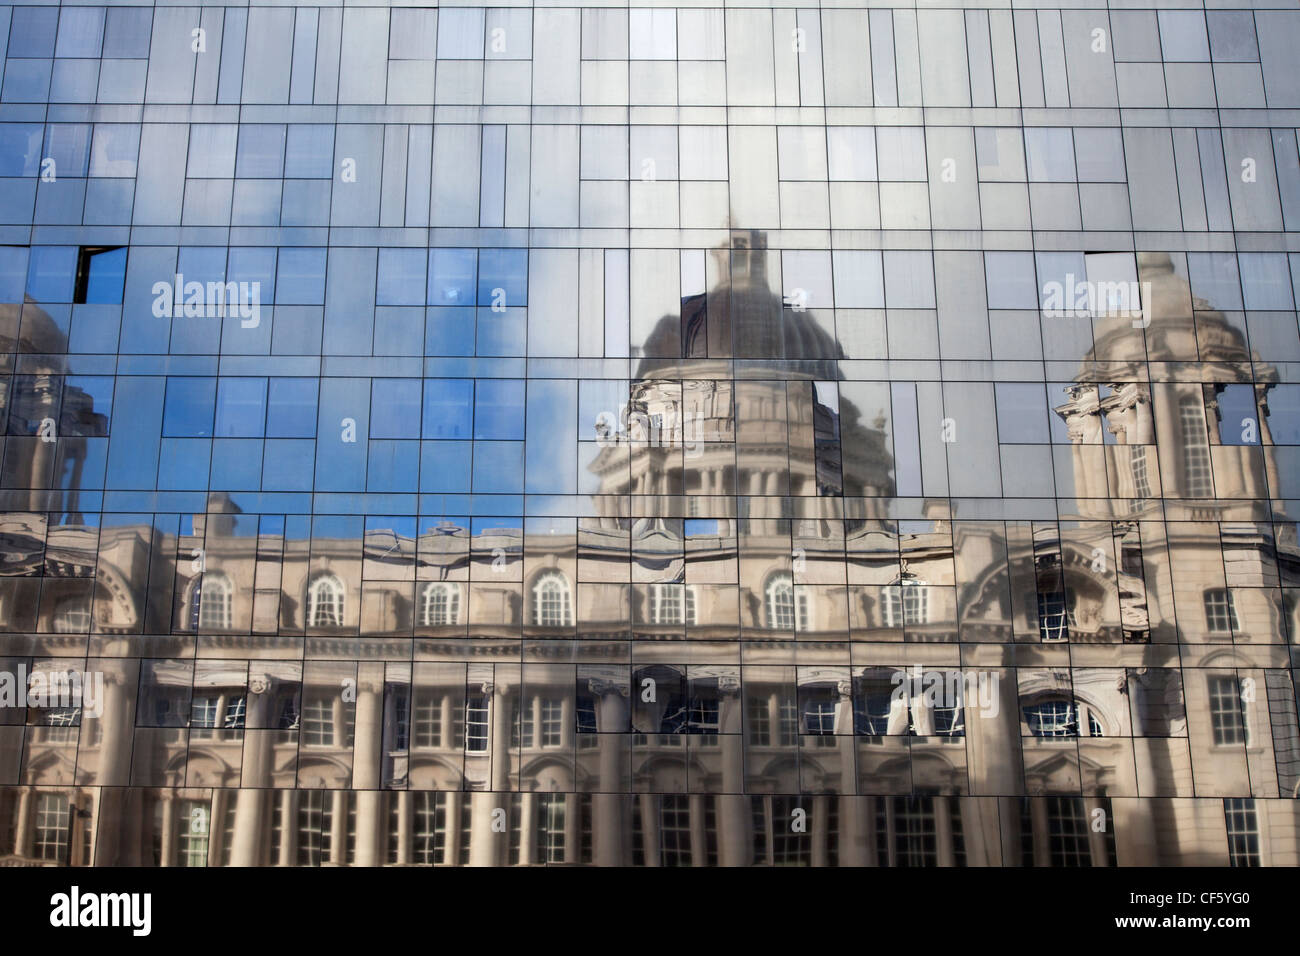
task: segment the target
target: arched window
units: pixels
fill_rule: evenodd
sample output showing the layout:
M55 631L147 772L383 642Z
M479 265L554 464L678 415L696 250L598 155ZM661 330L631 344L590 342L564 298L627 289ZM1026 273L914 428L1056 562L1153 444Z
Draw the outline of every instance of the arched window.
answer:
M1069 626L1075 623L1075 596L1072 590L1068 589L1063 590L1055 590L1048 592L1038 591L1037 598L1040 639L1044 641L1061 641L1069 639Z
M801 588L795 588L791 575L779 574L771 578L766 588L767 625L769 629L780 630L807 631L811 629L811 621L807 593Z
M422 626L441 626L456 625L460 623L461 595L459 585L449 582L431 582L423 588L421 595L419 621Z
M562 627L571 626L573 622L573 614L570 587L564 576L558 572L552 571L540 576L533 585L534 621L536 625L547 627Z
M1032 736L1049 737L1077 737L1079 733L1079 717L1077 704L1065 698L1048 698L1023 707L1023 714Z
M232 627L233 585L228 576L221 572L205 572L195 582L191 590L190 607L191 626L203 630L224 630Z
M916 578L904 578L895 584L881 588L881 601L883 625L891 628L920 625L928 623L929 615L929 584Z
M696 593L694 586L681 584L654 584L651 588L650 598L651 602L650 614L651 624L676 624L693 625L697 623Z
M53 632L67 634L88 633L91 625L91 613L89 599L84 597L75 597L65 599L57 604L52 624Z
M307 620L308 626L321 627L342 626L344 619L344 607L345 597L344 586L338 577L330 572L315 577L308 589L308 609Z

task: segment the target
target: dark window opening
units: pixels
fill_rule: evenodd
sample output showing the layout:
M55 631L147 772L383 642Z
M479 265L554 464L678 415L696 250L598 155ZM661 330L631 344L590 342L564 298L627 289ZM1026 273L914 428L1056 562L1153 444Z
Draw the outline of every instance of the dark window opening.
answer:
M79 249L73 300L74 304L117 304L123 302L123 297L127 251L126 247L83 247Z

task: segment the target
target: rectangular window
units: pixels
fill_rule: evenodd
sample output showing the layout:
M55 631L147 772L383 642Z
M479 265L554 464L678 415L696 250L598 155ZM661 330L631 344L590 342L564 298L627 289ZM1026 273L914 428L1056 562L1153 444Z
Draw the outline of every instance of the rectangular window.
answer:
M798 708L794 699L784 697L779 704L779 738L778 742L780 746L792 746L797 742L799 730L799 723Z
M418 748L433 748L441 745L442 731L442 715L441 702L435 699L423 699L417 704L414 721L414 745Z
M194 696L191 707L191 719L192 737L209 736L212 734L200 732L199 728L213 728L217 726L219 701L217 697L206 697Z
M665 867L678 866L690 866L692 861L690 831L690 799L689 795L665 794L660 797L660 838L661 844L660 865Z
M515 711L512 723L512 731L514 738L512 745L518 747L533 747L534 727L534 721L531 703L521 703L516 701L514 705Z
M563 722L562 718L563 706L561 701L548 699L541 702L542 712L541 722L542 738L541 743L543 747L556 747L561 746L563 739Z
M309 698L303 709L301 733L301 741L304 745L315 746L332 746L334 742L334 734L332 705L328 698Z
M877 842L881 864L902 867L924 867L938 865L938 839L933 796L898 796L879 800L877 806Z
M1179 403L1179 420L1182 440L1185 493L1188 497L1209 497L1213 495L1213 484L1210 452L1202 403L1194 396L1186 396Z
M536 847L535 862L550 863L565 863L566 835L565 831L566 815L566 794L547 794L536 796Z
M1046 799L1052 866L1083 866L1092 864L1091 851L1083 801L1081 797L1056 796L1036 799Z
M720 700L707 697L693 696L690 705L690 711L688 717L688 732L703 737L697 742L702 746L716 746L720 719Z
M63 794L41 793L37 798L33 846L33 855L39 859L58 862L67 862L69 817L69 799Z
M331 852L333 792L321 790L301 790L297 792L298 804L297 824L298 832L298 846L297 861L299 866L318 866L329 860Z
M854 681L854 731L855 735L882 736L887 734L889 717L894 705L895 695L895 685L887 681L875 679L859 679Z
M1261 865L1259 826L1255 801L1251 798L1229 798L1224 801L1225 817L1229 849L1229 864L1235 867L1256 867Z
M449 795L445 793L421 791L413 794L414 810L414 825L412 862L425 865L435 865L442 862L447 842L447 804Z
M1213 741L1216 746L1245 746L1250 742L1242 692L1238 679L1234 676L1220 676L1209 677L1210 712Z
M597 717L597 704L596 699L592 694L580 693L577 698L576 715L576 733L581 734L594 734L598 732Z
M828 698L812 699L806 703L804 714L804 732L811 735L829 735L834 733L834 724L836 705L834 700Z
M1229 634L1240 628L1231 591L1227 589L1210 589L1205 592L1203 598L1208 632L1216 634Z
M175 809L177 833L176 838L177 852L176 865L183 867L202 867L207 865L210 824L210 812L206 801L190 800L179 800Z
M466 752L471 753L486 753L489 748L489 698L485 695L474 695L466 699L465 730Z

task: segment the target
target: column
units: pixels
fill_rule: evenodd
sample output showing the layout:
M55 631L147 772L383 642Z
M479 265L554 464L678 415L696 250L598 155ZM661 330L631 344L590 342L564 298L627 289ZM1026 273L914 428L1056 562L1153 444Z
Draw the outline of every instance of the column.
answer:
M1273 438L1266 414L1258 414L1258 422L1259 440L1262 447L1265 483L1258 480L1252 481L1252 494L1256 497L1264 497L1263 485L1265 485L1274 496L1278 493L1280 476L1277 465L1277 456ZM1272 385L1256 385L1257 406L1267 410L1267 394Z
M34 792L31 786L25 786L19 791L14 855L21 857L30 857L33 831L32 821Z
M384 831L382 781L384 664L368 663L359 665L354 737L353 786L356 791L356 841L355 864L361 866L381 865L381 835Z
M1022 798L1005 796L996 798L1000 828L1002 866L1023 865L1023 852L1020 833L1020 825L1021 815L1020 802Z
M855 734L851 680L841 680L836 683L838 699L834 724L835 741L840 757L840 784L839 791L844 794L854 794L857 789L855 758ZM842 818L841 827L846 823Z
M708 861L707 844L706 817L706 801L712 799L711 795L699 794L691 794L688 801L690 829L691 860L693 866L706 866Z
M296 839L297 835L296 818L296 790L287 789L280 792L280 805L278 809L281 822L280 827L281 835L278 858L278 865L287 867L295 865Z
M167 867L174 865L176 827L175 822L175 812L174 793L169 790L162 795L163 802L160 841L161 845L161 853L160 866Z
M1015 862L1001 860L1001 847L1000 824L995 800L968 798L958 801L967 866L998 865L1010 865Z
M103 798L104 790L99 787L93 787L90 791L90 819L88 823L90 830L90 837L85 866L95 866L100 844L99 838L100 822L106 806Z
M220 866L225 847L225 843L228 838L223 825L219 825L218 821L224 821L225 813L232 795L229 791L217 789L213 791L210 806L210 818L208 848L206 865L212 867ZM259 858L254 865L261 862Z
M335 865L345 865L346 861L347 841L347 800L348 792L341 790L328 791L332 803L331 820L331 837L329 858L328 862Z
M410 792L404 790L396 793L398 813L397 852L397 865L408 865L411 861L412 831L412 802Z
M810 836L812 840L811 851L811 865L815 867L826 867L829 863L828 845L829 825L828 803L829 799L825 794L812 797L810 814L811 818Z
M439 707L440 712L439 731L439 738L436 742L438 747L445 748L450 746L448 742L451 738L453 723L452 702L450 694L444 693L440 700Z
M845 794L831 799L839 799L839 862L841 866L869 866L868 825L866 818L867 798Z
M718 680L719 704L719 742L722 752L722 771L723 793L716 797L719 826L719 863L724 866L748 866L753 862L752 819L748 798L744 789L744 773L743 700L739 678L723 676Z
M1074 385L1065 389L1071 400L1053 410L1065 421L1072 446L1103 444L1098 392L1096 386ZM1080 498L1109 497L1105 474L1098 476L1092 470L1092 464L1096 459L1075 446L1073 457L1076 496Z
M912 684L911 689L912 693L910 701L913 722L916 735L920 737L930 737L935 735L934 717L932 708L924 691L925 679ZM941 673L940 679L947 676Z
M46 493L40 490L49 483L53 467L53 459L58 442L37 441L31 453L31 466L27 474L28 482L20 487L31 488L29 511L45 511ZM39 396L40 408L33 416L41 420L48 418L57 422L60 384L57 379L49 375L39 375L34 384L34 391Z
M510 750L511 731L510 722L510 709L508 695L509 687L498 680L491 689L490 734L491 760L491 790L502 792L510 790L511 765Z
M1096 830L1094 826L1094 812L1100 810L1105 814L1104 818L1106 828L1112 827L1113 822L1103 800L1095 796L1082 798L1085 812L1085 824L1088 828L1090 852L1093 866L1105 867L1110 865L1109 858L1109 849L1106 837L1106 832Z
M840 755L840 795L827 798L837 801L839 833L829 835L831 839L836 839L840 865L863 865L860 849L864 834L859 802L853 795L858 791L856 764L856 743L851 680L837 681L837 691L840 698L837 708L835 727L837 747Z
M877 819L877 801L884 798L873 796L868 796L860 800L862 817L865 825L864 830L865 837L864 846L865 865L873 867L885 865L879 858L876 829Z
M491 791L477 791L470 796L471 818L469 866L498 866L502 858L503 835L493 830L494 813L503 803L510 788L511 766L510 747L511 729L510 725L509 688L504 682L494 679L494 683L483 688L489 699L489 783Z
M952 867L956 865L952 825L951 798L944 795L937 795L932 798L933 811L935 816L938 865L944 867Z
M446 804L447 836L442 863L449 865L456 865L460 858L460 851L462 844L461 813L465 794L460 791L451 791L446 794Z
M1050 828L1049 824L1045 797L1041 796L1029 797L1031 810L1031 825L1034 865L1042 867L1051 866Z
M101 730L98 771L93 781L101 786L125 786L129 781L131 742L133 719L129 706L131 694L127 692L128 669L139 670L126 661L103 662L104 683L102 713L99 721Z
M982 674L978 687L972 684L966 690L968 752L971 756L970 778L972 795L1010 795L1024 793L1024 785L1021 752L1021 735L1018 689L1015 669L1009 666L997 667L997 656L1009 662L1013 651L1009 647L987 657L987 674ZM988 690L988 703L995 703L996 712L980 719L971 716L980 705L979 695L986 686Z
M499 803L504 801L508 794L501 792L478 791L470 794L471 808L471 821L469 865L487 867L499 865L500 859L499 846L504 845L504 839L507 835L493 830L493 817ZM494 752L494 763L497 756Z
M657 806L654 794L644 793L639 795L642 829L642 841L645 865L651 867L659 867L660 861L659 816L657 810Z
M550 795L552 800L562 800L564 807L564 825L565 829L564 862L568 864L574 864L580 862L581 856L581 816L580 795L576 793L558 793Z
M629 688L626 681L591 679L588 688L598 698L597 719L599 758L598 766L599 774L598 792L593 795L593 857L596 864L602 866L621 866L626 864L625 818L627 777L630 770L627 757Z
M264 789L271 785L273 760L273 732L262 729L274 726L271 713L274 695L269 682L255 676L248 685L246 724L250 729L244 732L242 779L244 785L235 796L235 821L230 858L232 866L246 867L260 865L263 861L261 850L263 824L269 791Z
M1112 818L1107 824L1117 828L1117 835L1122 835L1124 839L1122 846L1117 839L1117 854L1122 853L1124 864L1152 866L1157 864L1159 856L1155 826L1149 801L1145 799L1123 799L1112 802ZM1126 698L1131 702L1133 744L1135 755L1138 797L1149 797L1158 792L1158 774L1151 748L1147 744L1145 693L1142 684L1145 669L1130 668L1127 672Z
M519 863L525 865L534 863L536 795L530 792L526 792L519 795L521 802L520 825L520 854Z
M879 866L897 866L897 833L895 797L880 797L875 799L883 800L884 813L877 818L876 823L878 829L883 823L884 831L885 857L877 862Z

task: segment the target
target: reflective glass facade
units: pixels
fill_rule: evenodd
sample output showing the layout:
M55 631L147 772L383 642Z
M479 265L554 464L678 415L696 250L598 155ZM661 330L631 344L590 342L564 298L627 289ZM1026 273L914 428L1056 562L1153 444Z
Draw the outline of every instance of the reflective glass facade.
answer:
M1274 865L1300 862L1300 743L1292 649L1300 639L1300 155L1300 11L1265 0L1174 7L860 3L709 5L686 6L30 5L0 7L0 442L0 863L87 865Z

